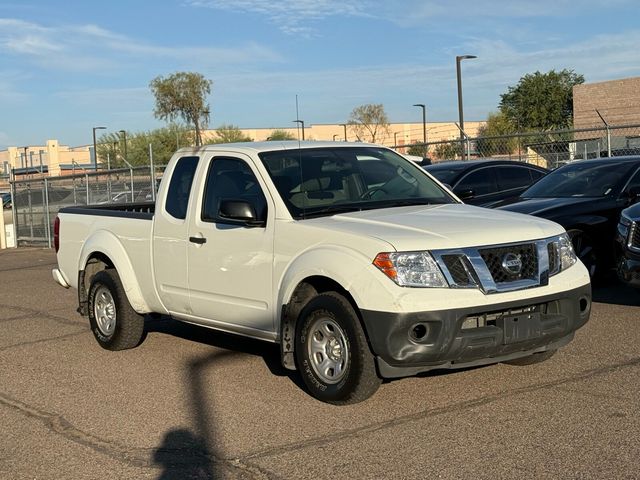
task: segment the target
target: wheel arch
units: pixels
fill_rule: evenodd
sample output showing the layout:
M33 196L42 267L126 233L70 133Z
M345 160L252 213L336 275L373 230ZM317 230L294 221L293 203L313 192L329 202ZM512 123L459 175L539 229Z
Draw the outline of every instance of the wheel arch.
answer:
M78 286L79 306L78 310L82 315L87 315L87 296L92 276L99 271L107 269L115 269L123 286L127 299L134 310L139 313L147 313L151 311L143 295L134 269L126 250L120 241L113 233L102 230L97 232L85 241L80 256L78 268Z
M295 287L287 303L282 306L280 322L280 341L281 361L283 366L290 370L295 370L295 337L297 325L301 311L311 299L320 294L327 292L335 292L343 296L352 306L362 326L368 341L369 341L365 326L362 320L361 313L355 300L349 291L339 283L333 279L322 275L312 275L301 280Z

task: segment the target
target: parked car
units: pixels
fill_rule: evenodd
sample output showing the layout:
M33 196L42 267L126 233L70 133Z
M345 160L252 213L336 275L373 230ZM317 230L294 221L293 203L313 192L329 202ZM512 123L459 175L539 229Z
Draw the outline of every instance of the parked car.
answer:
M616 232L616 240L618 257L617 268L618 277L624 282L636 288L640 288L640 202L623 210L621 213Z
M497 205L500 209L529 214L555 221L567 230L577 254L589 271L592 278L615 266L615 256L614 251L616 226L622 210L639 200L640 191L640 155L631 157L617 157L578 161L563 166L553 171L521 194L517 199Z
M424 166L426 170L440 181L450 186L452 190L464 203L489 207L499 201L516 197L532 184L547 174L548 170L539 166L522 162L506 160L472 160L470 161L455 161L441 162Z

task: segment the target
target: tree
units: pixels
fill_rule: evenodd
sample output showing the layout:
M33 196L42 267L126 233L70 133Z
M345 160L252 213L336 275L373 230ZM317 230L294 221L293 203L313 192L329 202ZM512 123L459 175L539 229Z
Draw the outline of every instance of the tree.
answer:
M553 70L546 73L537 72L523 76L515 87L509 87L507 93L501 95L500 111L506 118L518 131L527 130L546 130L563 129L571 126L573 119L573 86L584 83L584 76L576 73L572 70L563 69L560 73Z
M435 156L440 159L453 159L460 156L460 145L459 141L455 141L451 142L441 143L435 147L434 152Z
M518 146L518 137L495 138L502 136L512 135L516 133L516 129L503 112L497 112L488 114L487 122L478 129L478 138L476 142L476 148L481 156L489 156L499 154L509 154L517 150Z
M224 124L216 129L215 134L216 138L213 139L212 143L225 143L246 142L250 142L254 140L246 135L236 126L229 124Z
M419 156L423 158L428 158L428 145L414 145L410 147L409 147L407 151L407 154L417 156Z
M202 145L201 130L209 123L209 106L206 102L206 96L210 94L212 81L204 78L202 74L190 72L178 72L166 77L158 76L149 83L156 100L156 106L154 112L155 117L159 119L173 121L179 118L195 128L195 140L196 146Z
M389 133L389 121L382 104L367 104L356 107L351 113L348 123L354 131L358 140L365 140L374 143L377 141L382 142Z
M288 132L286 130L278 129L277 129L272 131L268 138L268 140L282 141L283 140L295 140L296 138L292 133Z
M173 154L179 147L190 146L194 144L193 132L186 128L173 124L166 127L146 132L127 133L127 162L134 166L141 165L149 165L149 146L151 143L155 165L166 165ZM101 161L103 169L107 167L107 155L109 155L109 167L118 168L127 166L123 161L124 151L123 138L117 133L108 133L100 137L97 143L98 157Z

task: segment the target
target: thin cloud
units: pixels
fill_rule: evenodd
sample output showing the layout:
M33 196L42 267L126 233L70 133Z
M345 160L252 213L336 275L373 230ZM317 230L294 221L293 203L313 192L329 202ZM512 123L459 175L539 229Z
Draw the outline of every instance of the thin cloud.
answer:
M194 7L202 7L233 12L254 14L264 16L286 34L294 35L313 36L316 31L310 24L333 16L346 17L373 17L371 10L376 8L375 2L363 0L282 0L275 2L271 0L191 0L186 3Z
M254 62L281 62L282 58L269 48L252 42L233 48L197 47L170 47L145 43L124 35L115 33L93 24L47 27L36 23L13 19L0 19L0 53L23 57L44 68L67 71L97 71L101 68L107 71L126 61L132 62L162 60L170 60L183 63L204 63L216 64L220 67L249 61Z

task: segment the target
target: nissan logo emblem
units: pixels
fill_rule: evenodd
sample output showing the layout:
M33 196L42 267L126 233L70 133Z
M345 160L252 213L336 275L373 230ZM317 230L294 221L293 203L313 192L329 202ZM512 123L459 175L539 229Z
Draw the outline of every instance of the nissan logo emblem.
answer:
M505 272L511 275L516 275L520 273L522 269L522 261L519 255L512 253L507 253L503 258L501 265Z

